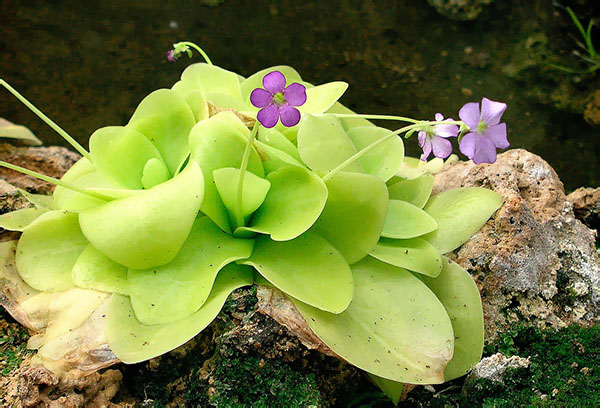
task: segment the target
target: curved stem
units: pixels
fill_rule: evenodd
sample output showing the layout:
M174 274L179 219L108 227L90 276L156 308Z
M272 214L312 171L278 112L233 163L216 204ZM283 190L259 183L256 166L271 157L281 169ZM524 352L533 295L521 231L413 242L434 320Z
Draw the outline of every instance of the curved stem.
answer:
M63 181L43 174L38 172L21 167L4 161L0 161L0 166L5 167L10 169L39 179L71 190L91 196L100 199L109 201L113 199L112 198L103 194L88 190Z
M257 121L254 125L247 142L242 159L239 176L237 193L236 210L236 222L238 227L244 226L243 203L243 193L244 179L248 164L252 146L253 142L258 130L259 122Z
M176 44L175 45L175 46L182 45L184 45L192 48L202 55L207 64L212 65L214 64L212 62L206 53L200 47L195 44L191 42L180 42Z
M76 149L80 154L91 162L93 161L89 153L73 138L65 131L42 112L11 86L4 80L0 78L0 85L4 86L5 88L25 105L35 114L39 117L49 126L54 130Z
M368 114L346 114L328 113L324 113L327 115L331 115L340 118L355 118L372 119L387 120L391 120L402 121L412 123L417 123L422 122L415 119L399 116L388 115Z
M389 139L398 135L401 133L426 125L451 124L455 124L459 125L464 123L461 121L421 121L418 123L412 124L391 132L380 139L368 145L356 153L321 178L325 182L331 179L336 175L361 157Z

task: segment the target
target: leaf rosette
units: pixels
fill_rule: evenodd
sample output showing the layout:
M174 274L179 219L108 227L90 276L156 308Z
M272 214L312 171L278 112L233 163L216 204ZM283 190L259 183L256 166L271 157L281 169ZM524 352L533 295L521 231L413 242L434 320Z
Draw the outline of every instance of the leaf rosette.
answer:
M0 216L0 226L22 232L14 257L19 275L47 303L83 289L108 295L102 327L111 350L122 362L133 363L153 358L186 342L212 322L233 290L257 281L281 290L291 299L316 335L341 358L373 375L374 381L395 396L400 383L438 383L463 375L479 360L483 345L483 319L478 289L466 271L443 256L468 241L503 203L499 195L483 188L457 189L431 196L436 160L417 166L418 159L405 158L402 140L352 113L337 101L348 85L340 81L312 87L292 67L276 66L247 77L202 62L188 67L174 87L153 92L140 103L127 125L101 128L91 135L89 158L82 158L63 177L50 202L37 200L37 207ZM303 116L296 126L253 127L258 109L251 104L250 95L267 73L277 71L306 88L307 102L298 108ZM62 308L80 308L80 312L67 314L57 332L80 325L98 304L88 301L89 307L60 303ZM46 336L37 346L41 354L53 337Z

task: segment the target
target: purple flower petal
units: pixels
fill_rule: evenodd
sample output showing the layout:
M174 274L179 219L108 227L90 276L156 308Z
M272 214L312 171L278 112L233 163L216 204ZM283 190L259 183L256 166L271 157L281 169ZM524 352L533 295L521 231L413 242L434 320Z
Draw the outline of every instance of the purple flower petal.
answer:
M260 110L257 115L258 121L266 128L270 128L274 127L277 123L279 118L279 108L275 105L268 105Z
M435 128L435 132L437 136L444 138L455 137L457 137L459 129L457 125L437 125L433 128Z
M496 148L493 142L489 139L485 137L480 137L477 144L475 153L472 159L475 164L488 163L494 163L496 160Z
M169 50L167 53L167 57L168 61L172 62L176 61L176 59L174 55L174 51L173 50Z
M478 143L479 135L474 132L470 132L462 137L459 144L459 148L462 154L466 156L471 159L475 156L476 148Z
M426 138L422 147L423 151L421 158L422 161L426 161L432 151L432 143L430 139L428 138Z
M286 87L283 91L284 97L287 103L292 106L300 106L304 104L307 99L306 90L305 86L298 83L293 83Z
M273 96L267 91L261 88L258 88L253 90L250 96L250 101L255 107L262 108L270 104L273 100Z
M436 113L434 116L435 121L443 121L444 119L443 115L440 113Z
M425 131L419 131L418 134L418 141L419 147L421 147L422 148L424 144L427 139L427 135Z
M279 107L279 113L281 120L282 124L287 127L292 127L299 123L300 119L300 114L299 110L289 105L285 104Z
M459 114L460 119L464 122L473 130L475 130L479 124L480 118L479 104L475 102L471 103L467 103L460 109Z
M262 81L264 89L265 89L273 95L274 95L283 91L286 83L286 79L284 75L279 71L274 71L269 73L264 76Z
M504 149L510 146L510 145L507 139L507 132L505 123L501 123L496 125L490 126L486 132L485 136L492 141L496 148Z
M508 106L504 103L492 101L486 98L483 98L481 104L481 118L480 120L485 122L490 126L497 125L500 121L501 116L505 111Z
M447 158L451 154L452 150L452 146L449 140L439 137L434 137L431 139L431 143L434 156L443 159Z

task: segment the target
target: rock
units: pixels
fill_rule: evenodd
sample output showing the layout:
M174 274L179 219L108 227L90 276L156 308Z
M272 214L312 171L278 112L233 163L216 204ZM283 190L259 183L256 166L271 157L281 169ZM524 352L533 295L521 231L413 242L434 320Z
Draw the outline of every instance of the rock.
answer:
M22 407L32 407L39 406L55 408L64 407L104 407L108 405L119 389L122 378L121 372L117 370L107 370L102 373L96 372L84 377L74 378L59 378L53 373L41 366L29 366L25 364L20 369L15 381L10 382L3 400L15 402L19 401Z
M584 118L586 122L595 127L600 127L600 90L596 90L590 95L588 103L586 105L584 112Z
M23 208L32 207L33 205L29 203L16 187L10 184L4 180L0 179L0 214L2 214Z
M486 6L493 2L493 0L428 0L428 3L436 9L441 14L452 20L465 21L476 19L481 13Z
M566 198L563 186L554 170L540 157L521 149L515 149L499 155L495 164L476 165L471 162L460 162L449 167L435 176L434 193L465 186L477 186L489 188L501 194L505 204L486 225L450 257L470 272L476 280L481 292L485 318L486 338L491 340L515 322L530 323L543 327L560 328L573 323L591 325L598 321L598 310L600 298L600 263L595 246L595 233L575 218L572 205Z
M0 160L4 161L39 172L52 177L59 178L81 157L76 153L72 152L65 148L57 146L43 147L18 147L5 143L0 143ZM54 190L54 185L14 171L0 166L0 178L13 186L32 192L43 194L47 194ZM0 195L3 194L4 186L0 186Z
M502 382L507 369L511 369L528 368L530 363L530 359L517 356L506 357L501 353L497 353L489 357L483 358L473 369L469 375L467 382L471 381L474 379L480 378L490 380L494 382Z
M600 188L586 188L582 187L574 191L567 196L567 198L573 207L575 217L581 221L590 228L598 231L600 228Z

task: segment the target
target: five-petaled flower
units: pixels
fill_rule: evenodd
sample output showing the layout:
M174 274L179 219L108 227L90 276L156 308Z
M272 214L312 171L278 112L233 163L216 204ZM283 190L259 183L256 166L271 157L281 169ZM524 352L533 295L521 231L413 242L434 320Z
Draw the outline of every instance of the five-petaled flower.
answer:
M447 138L452 137L457 137L459 129L457 125L450 124L446 125L440 124L418 132L418 142L423 151L421 158L422 161L426 161L432 151L435 157L443 159L447 158L452 153L452 146L450 142ZM440 122L445 120L441 113L436 113L434 120ZM448 117L447 121L452 121L454 120Z
M286 77L279 71L274 71L265 75L262 82L264 89L260 88L254 89L250 96L251 103L256 107L261 108L257 115L257 119L265 128L271 128L275 126L280 118L283 126L290 127L296 125L300 120L300 111L294 107L304 105L307 98L305 86L298 83L292 83L286 87Z
M488 163L494 163L496 160L496 149L510 147L507 138L506 123L500 123L500 118L508 106L504 103L492 101L483 97L481 104L481 112L478 103L474 102L465 104L461 109L459 113L460 119L470 127L470 132L463 136L459 143L459 147L461 152L472 160L475 164Z

